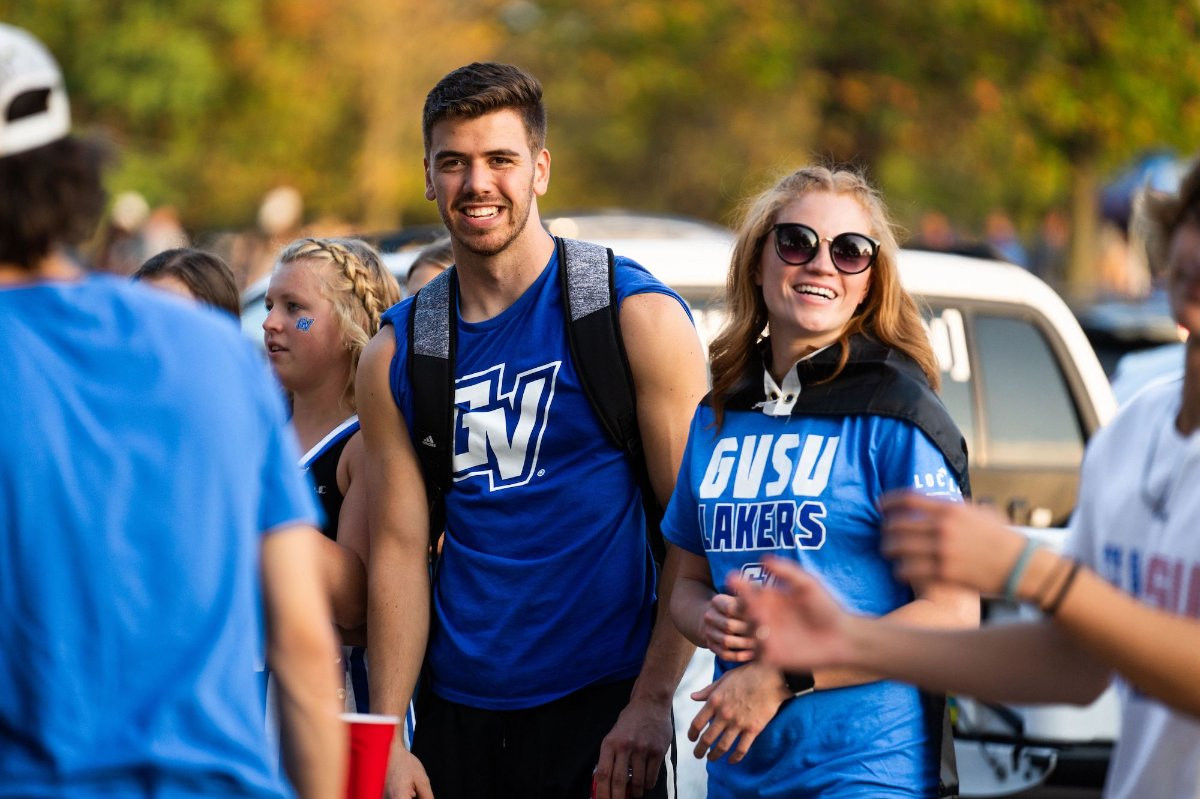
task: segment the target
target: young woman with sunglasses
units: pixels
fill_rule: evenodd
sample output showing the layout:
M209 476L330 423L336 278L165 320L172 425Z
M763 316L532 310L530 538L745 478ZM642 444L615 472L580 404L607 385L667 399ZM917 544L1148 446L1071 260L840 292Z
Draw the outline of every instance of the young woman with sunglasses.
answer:
M915 304L900 286L896 268L897 244L880 197L859 174L810 166L785 178L751 202L738 234L727 284L728 323L711 346L713 389L698 409L662 531L673 546L665 574L676 574L671 603L672 617L685 636L717 654L715 682L693 696L705 704L689 728L697 757L708 756L709 796L931 797L951 787L940 783L942 704L868 672L830 669L791 675L752 661L754 642L725 583L730 574L751 580L769 579L762 565L769 554L793 559L824 578L856 611L923 626L960 627L978 624L978 597L966 589L927 585L914 590L896 580L879 550L879 497L890 489L914 486L959 501L966 482L965 446L933 390L939 376Z
M986 510L898 493L884 501L886 550L905 578L945 580L1038 605L1045 615L1038 621L950 633L916 630L846 614L812 577L779 565L777 590L757 591L747 585L742 597L758 627L762 656L773 663L807 667L832 663L879 669L893 677L1001 702L1090 704L1103 692L1116 672L1122 719L1103 794L1110 799L1200 796L1200 547L1200 271L1200 166L1197 162L1184 177L1177 195L1146 197L1151 262L1166 265L1168 298L1174 320L1188 332L1182 377L1143 389L1089 444L1081 470L1078 505L1071 519L1065 557L1035 547Z

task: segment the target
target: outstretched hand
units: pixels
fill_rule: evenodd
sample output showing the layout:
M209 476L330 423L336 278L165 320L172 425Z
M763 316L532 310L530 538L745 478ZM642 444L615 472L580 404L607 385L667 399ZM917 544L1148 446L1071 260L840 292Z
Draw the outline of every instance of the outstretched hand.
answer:
M947 582L972 588L980 592L997 593L1001 591L1007 576L1025 544L1025 539L1018 533L1010 529L998 513L988 508L933 498L909 491L887 493L881 498L883 547L884 555L894 560L896 577L910 583Z
M773 584L765 587L731 574L728 582L738 591L740 608L756 628L757 652L765 663L787 671L811 671L818 668L842 664L849 661L850 645L847 633L853 617L844 611L817 579L790 560L770 557L765 564L773 579Z

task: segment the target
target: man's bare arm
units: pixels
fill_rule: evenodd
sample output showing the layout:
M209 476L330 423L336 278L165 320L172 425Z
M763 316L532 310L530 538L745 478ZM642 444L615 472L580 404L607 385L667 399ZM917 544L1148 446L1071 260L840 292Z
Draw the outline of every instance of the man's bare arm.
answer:
M644 293L627 298L622 305L620 313L621 328L635 384L639 427L650 478L659 504L665 508L673 492L696 407L707 390L707 369L703 349L697 333L677 300L664 294ZM650 695L671 699L694 648L673 625L669 616L672 589L677 576L664 570L658 589L658 616L646 661L638 681L638 688Z
M368 624L372 711L404 717L420 671L429 632L430 590L428 563L429 529L424 483L405 423L392 397L388 373L396 344L390 328L384 328L364 349L355 384L366 454L366 486L370 536L370 556L368 570ZM392 750L388 782L390 797L431 797L428 781L420 763L405 749L398 735Z
M625 298L620 310L620 326L635 385L638 419L650 479L659 503L665 507L672 493L696 405L706 390L706 371L704 355L697 333L676 299L659 293L644 293ZM634 797L654 785L671 737L670 712L673 695L694 649L670 621L669 610L674 565L670 559L659 582L657 618L643 667L636 681L631 700L602 746L597 772L597 795L602 799L625 797L626 786ZM632 768L633 776L627 783L625 772Z
M1156 609L1115 588L1091 571L1081 570L1065 595L1055 618L1055 624L1115 668L1141 691L1194 716L1200 717L1200 683L1195 679L1200 670L1200 621Z
M321 535L315 529L302 525L272 532L263 538L261 567L268 639L268 660L278 687L281 736L286 770L298 795L307 799L332 799L343 795L347 739L339 716L342 706L337 693L341 676L337 666L339 652L334 635L327 593L322 590L319 565Z

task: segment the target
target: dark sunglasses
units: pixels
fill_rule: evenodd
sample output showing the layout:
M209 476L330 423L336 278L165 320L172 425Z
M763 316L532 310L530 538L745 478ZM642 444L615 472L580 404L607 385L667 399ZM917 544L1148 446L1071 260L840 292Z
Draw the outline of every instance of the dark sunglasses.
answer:
M780 259L791 265L803 265L812 261L816 256L822 241L828 241L831 260L836 269L845 274L858 274L873 266L878 255L879 241L862 234L849 232L839 234L831 238L822 239L814 229L801 223L778 223L771 228L775 235L775 250Z

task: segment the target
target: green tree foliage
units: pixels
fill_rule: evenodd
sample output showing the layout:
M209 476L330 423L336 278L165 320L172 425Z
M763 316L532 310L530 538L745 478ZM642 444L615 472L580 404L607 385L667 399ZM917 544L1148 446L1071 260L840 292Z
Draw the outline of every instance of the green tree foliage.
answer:
M870 0L812 3L772 0L455 0L442 2L347 0L0 0L0 17L35 31L63 62L79 124L108 132L124 154L112 188L141 190L154 203L174 203L192 229L246 225L264 191L283 182L302 190L311 216L337 217L372 229L436 218L423 193L419 116L425 92L446 71L471 60L506 59L530 68L546 84L555 172L548 208L620 206L730 220L739 200L785 169L813 159L857 162L881 183L901 221L911 227L926 209L946 211L962 228L977 228L990 208L1005 208L1028 231L1049 207L1074 208L1077 278L1083 279L1096 188L1114 169L1148 147L1170 146L1187 155L1200 139L1200 8L1173 0Z
M678 0L669 4L648 0L597 0L583 5L566 0L548 0L540 6L543 17L538 27L511 39L503 53L543 77L551 110L551 146L559 166L551 203L562 205L623 205L725 220L732 202L787 165L806 158L817 119L811 103L813 74L796 68L807 60L808 41L795 35L796 4L785 0Z
M155 204L174 204L193 231L251 224L260 198L272 187L285 183L301 189L310 216L336 218L382 227L398 224L408 205L422 210L419 113L425 91L441 74L473 56L488 57L492 24L476 20L474 6L398 0L384 4L359 0L319 3L297 0L40 0L0 4L0 18L32 30L53 50L65 70L76 125L111 137L121 158L109 183L114 191L137 189Z
M971 144L997 168L985 172L994 185L1007 178L1009 196L1029 207L1042 207L1068 194L1075 234L1069 276L1075 285L1088 284L1094 261L1095 194L1104 176L1146 149L1167 145L1190 155L1200 140L1200 50L1197 36L1200 11L1196 4L1159 0L1124 2L1117 0L1022 0L1018 2L979 3L966 20L967 26L991 32L990 54L970 76L979 125ZM992 194L1004 197L998 185Z

